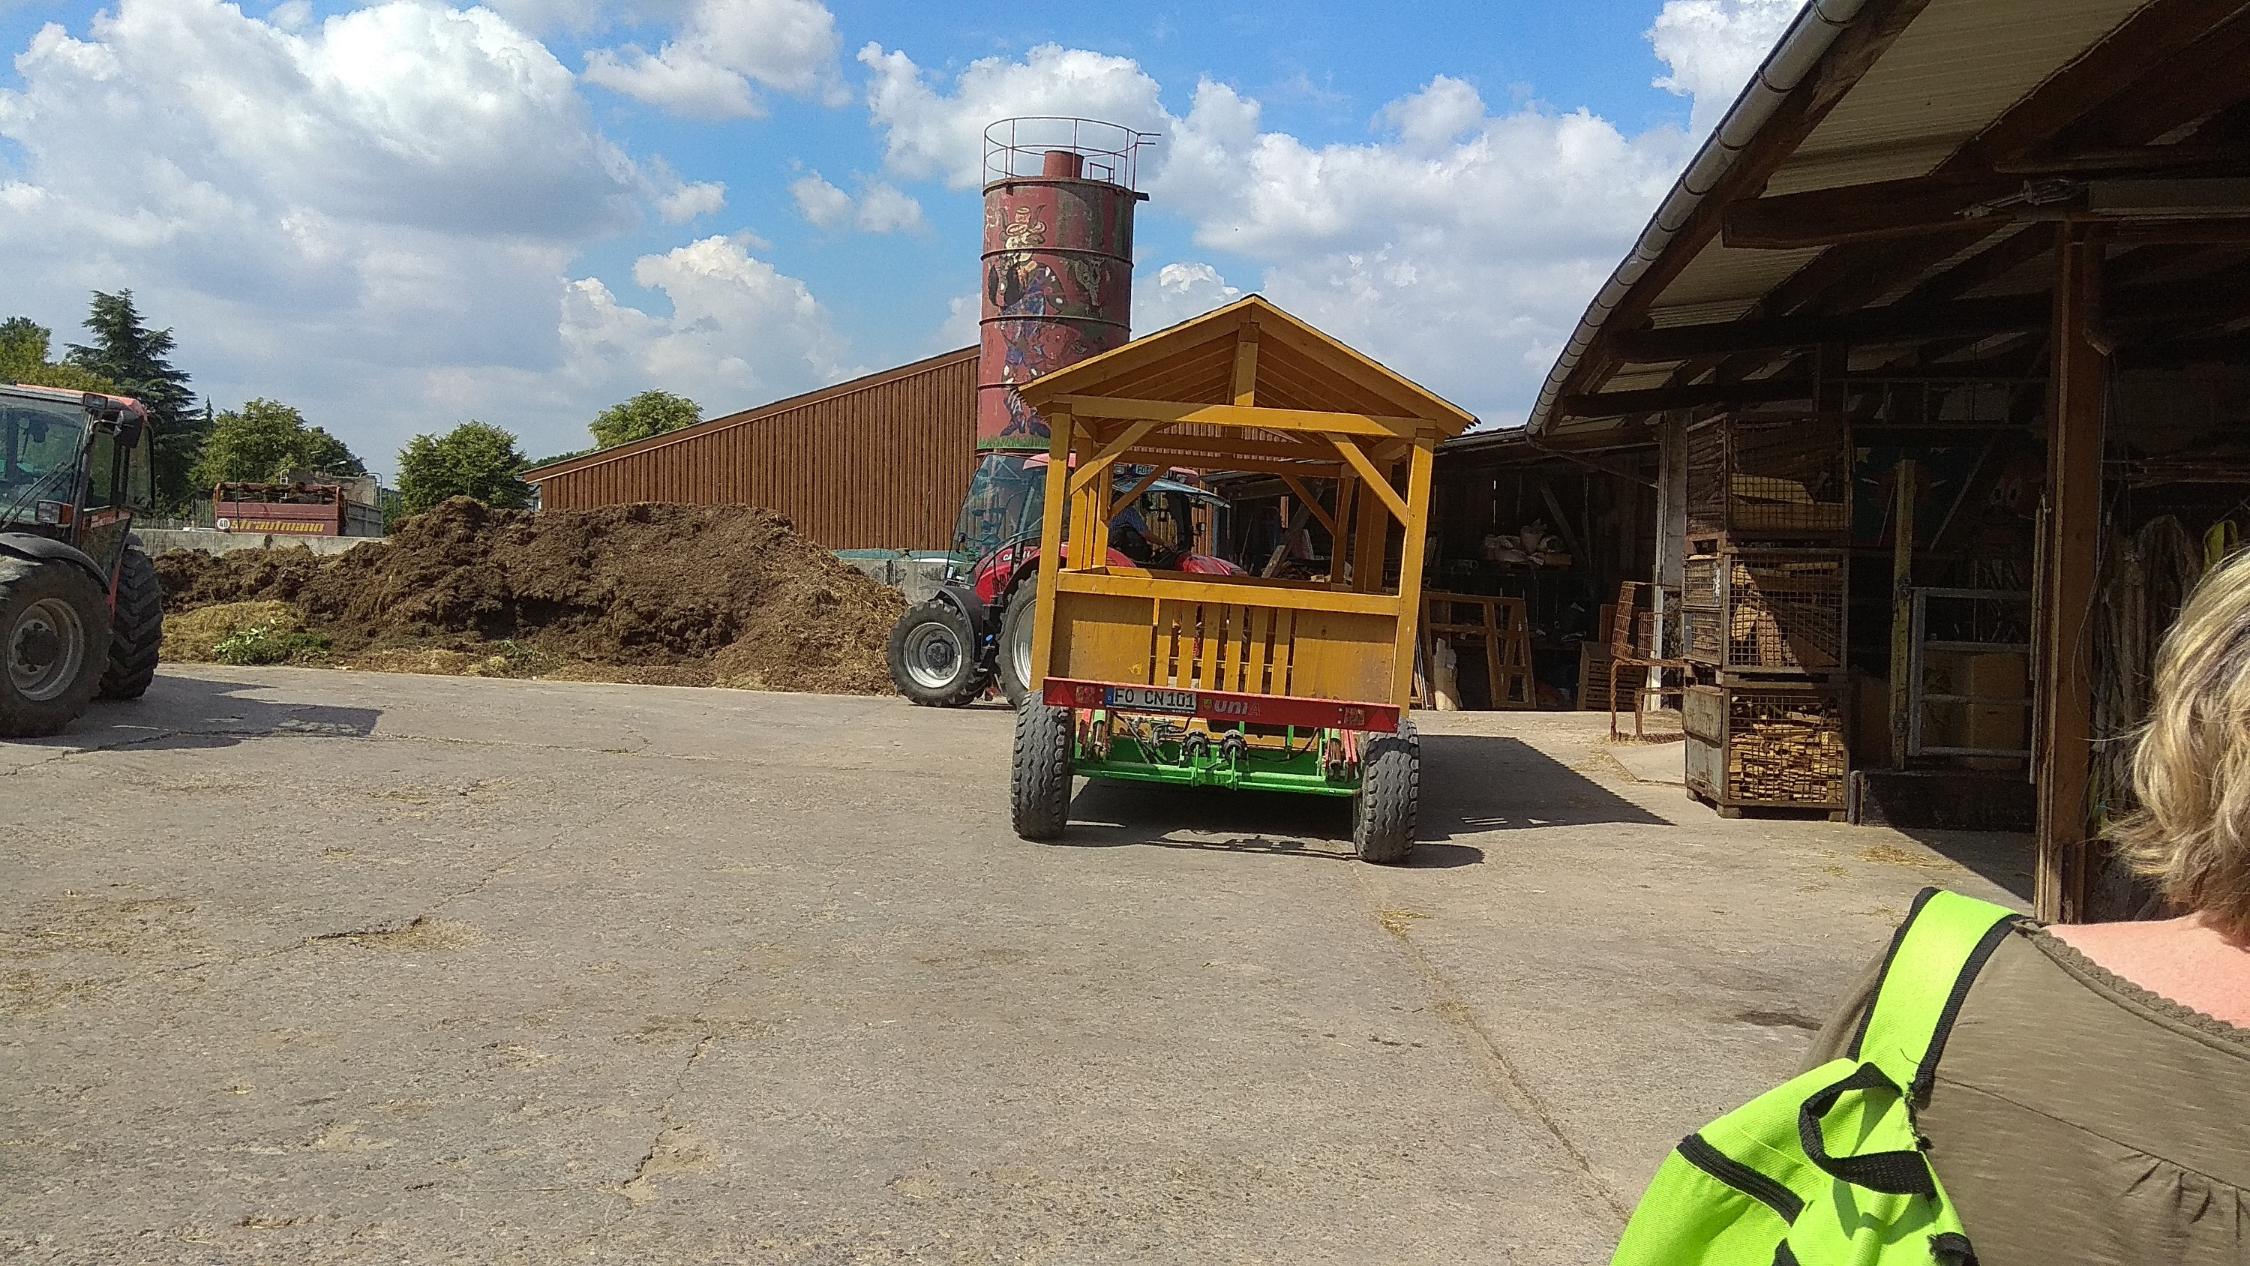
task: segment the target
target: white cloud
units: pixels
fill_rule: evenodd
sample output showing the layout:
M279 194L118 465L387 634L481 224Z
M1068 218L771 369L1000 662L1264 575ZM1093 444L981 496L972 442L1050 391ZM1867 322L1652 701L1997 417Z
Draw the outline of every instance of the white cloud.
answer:
M1198 83L1184 118L1164 111L1158 84L1132 60L1045 45L1012 62L991 57L971 64L949 83L923 72L906 54L868 45L858 56L873 71L868 100L892 172L966 187L977 182L981 127L991 119L1029 112L1094 117L1164 134L1143 162L1140 184L1153 195L1142 215L1184 218L1208 259L1174 262L1136 279L1135 329L1143 333L1210 309L1251 287L1495 422L1520 418L1562 339L1688 155L1685 135L1670 126L1631 136L1584 110L1562 111L1532 101L1494 113L1472 83L1443 74L1374 113L1367 142L1316 144L1264 126L1260 103L1224 82Z
M1378 112L1374 143L1316 145L1262 127L1258 104L1223 84L1199 84L1188 116L1172 124L1150 204L1189 217L1199 246L1243 257L1259 268L1258 290L1280 304L1494 422L1520 417L1562 338L1670 182L1687 148L1671 128L1631 137L1586 111L1559 112L1533 104L1493 115L1468 84L1442 76ZM1226 290L1213 269L1208 277L1175 274L1179 289L1215 297Z
M948 304L947 314L940 325L930 349L933 353L952 350L978 343L980 336L981 300L979 295L972 293L954 297Z
M866 97L873 120L884 131L887 167L910 180L940 177L953 189L973 188L980 184L984 127L995 120L1028 115L1058 115L1100 119L1143 130L1157 130L1165 116L1158 102L1158 84L1130 59L1053 45L1035 47L1018 63L995 57L971 62L947 92L934 85L906 54L869 42L857 55L871 73Z
M1667 0L1647 35L1658 57L1670 68L1670 73L1653 81L1655 86L1692 99L1691 130L1699 139L1717 124L1802 6L1801 0Z
M815 172L809 172L790 183L789 191L800 213L807 221L820 228L833 228L845 223L852 217L853 203L850 195Z
M1486 115L1486 106L1477 90L1467 82L1440 74L1421 91L1388 105L1378 114L1378 121L1395 129L1405 144L1422 151L1442 150L1460 140L1464 134L1481 125Z
M716 235L636 262L632 275L639 286L661 292L671 305L667 316L620 303L606 284L592 277L573 281L566 286L561 327L567 366L591 388L606 387L612 395L656 385L683 392L717 412L775 398L841 378L846 367L829 317L804 282L751 255L744 240Z
M1134 291L1132 327L1136 334L1151 333L1212 310L1242 296L1242 290L1225 282L1218 269L1204 262L1174 262L1157 269L1151 277L1144 269Z
M878 181L866 184L857 199L816 172L810 171L790 183L789 190L801 216L820 229L836 229L847 225L869 233L925 232L928 228L920 202L893 185Z
M654 53L632 44L588 52L585 74L588 81L680 115L717 119L763 116L759 87L842 105L848 98L836 69L840 45L833 14L817 0L695 0L675 36Z
M726 187L722 182L680 183L671 193L662 197L658 203L658 210L667 223L683 223L703 216L715 214L725 207Z
M873 182L861 193L855 222L861 230L872 233L919 232L927 228L920 202L888 183Z
M147 320L179 331L178 363L223 407L258 394L291 400L383 469L406 436L476 414L526 432L526 447L546 451L580 445L588 409L563 367L565 284L581 251L659 216L676 222L722 209L724 185L682 182L661 160L636 161L597 129L573 76L543 45L490 10L402 0L319 19L285 10L294 31L216 0L120 0L78 36L50 23L15 56L16 87L0 91L0 240L7 244L6 312L29 315L72 339L90 289L133 288ZM722 342L731 314L704 312ZM794 313L797 299L783 286L770 297ZM572 367L598 379L602 366Z

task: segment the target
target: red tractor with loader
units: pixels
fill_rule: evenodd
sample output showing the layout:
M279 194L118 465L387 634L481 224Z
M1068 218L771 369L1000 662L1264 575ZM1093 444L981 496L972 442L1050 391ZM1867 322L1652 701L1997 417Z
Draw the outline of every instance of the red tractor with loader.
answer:
M996 683L1012 707L1030 692L1032 639L1036 621L1039 544L1046 479L1044 456L1024 461L995 461L980 465L961 508L946 573L935 594L907 611L891 633L887 657L894 684L912 702L926 706L957 707L971 703ZM1196 549L1203 528L1214 523L1226 504L1186 472L1155 467L1121 467L1112 483L1120 511L1107 548L1114 566L1162 567L1193 574L1241 575L1238 565Z
M38 387L0 385L0 657L0 739L56 734L81 716L94 698L137 699L152 683L162 636L162 594L154 564L131 531L136 511L146 510L153 497L150 422L146 408L129 398Z

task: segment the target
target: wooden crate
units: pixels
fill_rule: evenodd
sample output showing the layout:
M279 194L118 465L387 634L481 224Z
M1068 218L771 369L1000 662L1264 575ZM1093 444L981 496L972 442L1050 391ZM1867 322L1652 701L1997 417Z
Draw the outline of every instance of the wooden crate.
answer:
M1698 552L1713 552L1721 546L1742 547L1791 541L1841 541L1850 534L1853 452L1848 419L1840 414L1760 411L1725 414L1687 430L1686 534Z
M1686 559L1683 616L1685 656L1696 662L1724 670L1774 675L1826 676L1843 670L1846 646L1847 558L1834 548L1745 551Z
M1587 641L1581 643L1577 705L1580 710L1597 711L1610 711L1609 668L1612 658L1610 648L1604 643ZM1620 712L1638 707L1641 692L1646 683L1647 669L1637 669L1620 673L1617 682Z
M1687 734L1686 779L1689 790L1727 815L1744 808L1782 808L1840 813L1845 809L1850 771L1845 729L1846 693L1838 681L1776 684L1739 682L1690 688L1683 700L1683 723Z

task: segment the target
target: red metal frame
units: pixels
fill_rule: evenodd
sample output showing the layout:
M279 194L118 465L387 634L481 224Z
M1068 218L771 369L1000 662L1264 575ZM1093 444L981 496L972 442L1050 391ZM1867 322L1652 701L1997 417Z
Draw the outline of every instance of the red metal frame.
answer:
M346 500L342 486L326 484L305 485L221 483L213 493L214 521L226 520L228 531L245 533L338 536L345 534ZM305 497L322 498L311 502Z
M1200 690L1191 690L1197 703L1193 716L1209 721L1390 733L1397 732L1402 711L1399 707L1380 704ZM1042 700L1049 706L1088 709L1105 707L1106 693L1110 688L1152 689L1145 684L1093 682L1051 677L1042 684Z

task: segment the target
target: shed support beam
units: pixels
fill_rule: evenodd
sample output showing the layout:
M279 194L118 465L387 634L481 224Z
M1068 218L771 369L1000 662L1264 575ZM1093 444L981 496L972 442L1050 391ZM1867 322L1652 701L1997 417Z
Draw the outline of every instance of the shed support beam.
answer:
M1686 413L1671 413L1661 420L1658 429L1658 471L1656 503L1657 528L1653 566L1656 642L1648 650L1658 657L1682 656L1685 648L1669 644L1664 631L1671 626L1670 595L1683 589L1687 517ZM1643 712L1664 709L1664 668L1649 667L1641 704ZM1619 611L1615 618L1630 621L1634 617L1630 611Z
M2091 229L2067 225L2058 232L2048 443L2048 490L2041 545L2043 609L2039 614L2042 677L2038 716L2036 912L2043 919L2075 923L2095 916L2088 907L2104 852L2089 836L2088 796L2094 686L2091 660L2097 549L2102 529L2101 485L2108 364L2089 339L2101 299L2102 241Z

